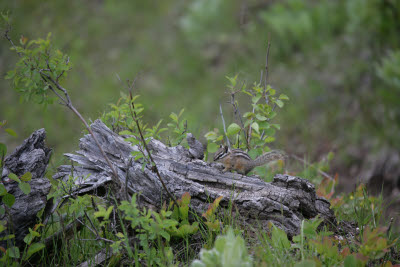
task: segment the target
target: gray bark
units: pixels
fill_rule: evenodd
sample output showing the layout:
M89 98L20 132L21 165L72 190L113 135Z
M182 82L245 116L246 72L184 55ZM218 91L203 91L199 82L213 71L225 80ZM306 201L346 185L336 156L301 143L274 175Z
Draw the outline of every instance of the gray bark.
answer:
M36 214L45 206L51 185L48 179L44 177L46 168L48 164L51 152L51 149L46 147L44 142L46 135L44 128L36 131L18 147L16 148L14 152L5 158L1 180L8 192L14 195L16 199L15 203L9 210L9 216L7 213L0 216L0 220L6 220L8 229L0 234L1 238L7 234L15 234L15 239L11 240L12 244L19 246L23 243L23 239L28 232L29 227L33 228L37 220ZM31 191L27 196L18 188L18 183L8 178L8 174L13 173L20 176L27 172L32 172L32 180L28 182L31 187ZM6 242L2 241L0 244L2 247L6 246Z
M206 211L210 202L222 195L223 197L219 207L228 208L229 201L233 202L235 212L243 222L261 226L266 229L269 221L286 231L289 236L298 235L302 219L320 216L329 224L335 224L335 219L328 201L316 195L314 185L302 178L280 174L275 176L272 183L265 182L255 176L245 176L234 173L223 173L219 164L209 163L196 159L183 146L168 147L161 142L155 139L147 141L154 159L162 177L169 191L179 199L187 191L191 196L191 209L200 214ZM156 174L151 169L151 164L146 164L142 169L143 161L134 161L130 153L138 150L138 146L132 146L121 137L111 131L98 119L91 127L107 155L114 165L123 185L126 180L129 194L141 192L139 201L141 205L159 207L167 197ZM93 139L90 135L85 135L80 141L80 150L73 154L65 154L69 158L80 166L63 165L53 178L66 180L73 171L77 187L75 193L80 194L104 187L107 182L111 182L112 172L102 156Z

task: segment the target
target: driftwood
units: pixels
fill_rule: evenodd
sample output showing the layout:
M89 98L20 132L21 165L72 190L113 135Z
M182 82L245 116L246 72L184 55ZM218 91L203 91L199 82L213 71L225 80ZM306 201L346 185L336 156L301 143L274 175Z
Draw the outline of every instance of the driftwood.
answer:
M152 154L162 177L169 191L178 198L188 191L191 196L191 209L200 214L206 211L210 202L222 195L223 197L219 207L227 208L230 200L234 205L234 209L240 216L243 222L267 229L267 223L271 222L285 230L288 235L292 236L299 233L301 221L306 218L312 218L318 215L329 224L336 224L333 212L329 209L330 203L326 200L317 196L314 185L304 179L287 175L276 175L272 183L267 183L254 176L245 176L234 173L223 173L219 164L205 162L198 159L193 159L193 153L181 146L168 147L161 142L153 139L148 141ZM139 193L139 204L152 207L159 207L167 198L159 180L148 163L142 170L143 160L134 161L130 152L138 151L138 147L132 146L121 137L114 133L97 119L91 126L94 133L117 171L123 185L127 181L126 188L129 193ZM67 158L79 164L75 166L65 165L60 167L54 178L59 179L67 179L71 173L78 178L75 182L77 186L75 193L80 194L91 192L105 186L111 179L112 172L102 156L93 139L90 135L85 135L80 141L80 150L73 154L66 154Z
M1 176L2 182L5 186L8 192L14 195L16 199L15 203L11 208L7 208L9 212L0 216L0 220L7 220L7 230L0 234L1 237L11 234L15 234L15 239L11 239L12 245L19 246L23 244L23 239L29 231L29 227L33 228L37 220L36 214L45 206L51 185L48 179L44 177L51 153L51 149L46 147L44 143L46 133L44 128L36 131L27 139L11 154L5 158L3 172ZM18 183L8 178L8 174L13 173L20 176L27 172L32 172L32 180L28 182L31 188L31 192L26 196L19 188ZM1 241L0 246L7 247L6 241Z

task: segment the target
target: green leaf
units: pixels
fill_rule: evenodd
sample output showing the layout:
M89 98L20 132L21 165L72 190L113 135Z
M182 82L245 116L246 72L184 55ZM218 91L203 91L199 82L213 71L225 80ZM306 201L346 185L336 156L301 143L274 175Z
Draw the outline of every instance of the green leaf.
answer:
M18 183L20 184L18 185L21 190L21 192L22 190L24 194L27 195L31 192L31 188L29 184L24 182L20 182L22 183Z
M285 105L284 104L282 100L278 99L274 101L276 102L275 103L281 108Z
M9 21L8 10L7 12L3 14L3 12L1 12L1 15L4 20L4 21L8 23Z
M7 193L7 194L3 196L2 200L4 204L5 204L9 207L12 207L15 202L15 198L14 195Z
M13 173L11 173L8 175L8 179L9 177L10 179L15 181L19 183L21 183L21 181L18 177L18 176Z
M3 195L7 194L7 191L5 187L1 182L0 184L0 196L5 196Z
M14 70L10 70L12 71L8 71L6 76L3 78L8 79L13 79L15 77L16 71Z
M9 234L11 235L7 235L5 236L0 238L0 242L1 241L7 240L15 238L15 235L13 234Z
M208 140L212 140L213 141L217 139L217 133L213 131L211 131L207 133L203 136Z
M266 143L270 143L274 141L275 141L275 137L271 136L267 136L263 141Z
M265 129L265 133L267 136L271 136L275 135L276 130L274 128L270 127L270 128Z
M230 81L232 88L236 86L237 82L236 79L237 81L237 76L239 75L236 75L233 77L226 76L226 78Z
M263 95L259 94L257 95L253 97L252 96L252 101L253 103L257 103L261 97Z
M32 178L32 174L30 172L26 172L25 174L20 177L21 181L27 182L31 180Z
M20 252L18 247L11 247L7 249L7 252L10 257L19 259L20 257Z
M176 115L173 111L169 116L174 122L178 123L178 118L177 113Z
M119 231L116 235L117 237L121 238L125 237L123 236L125 235L120 232Z
M134 135L131 131L127 130L122 130L124 131L119 132L119 135Z
M158 233L163 237L169 242L170 240L170 234L163 230Z
M288 96L284 94L280 94L279 99L284 100L289 100L289 97Z
M297 262L294 266L295 267L313 267L317 266L316 262L312 260L302 260L301 262Z
M268 118L259 114L257 114L256 117L258 120L263 121L267 120Z
M214 153L218 150L219 146L215 143L208 143L207 150L209 153Z
M349 255L345 258L344 263L344 267L357 267L357 261L355 257L353 256L355 255Z
M272 226L271 237L272 244L275 248L284 249L289 249L291 246L290 242L287 237L286 233L282 230L274 225Z
M278 130L280 130L280 124L272 124L270 125Z
M174 235L182 238L186 236L194 234L198 231L199 227L198 228L199 224L198 222L195 222L191 225L188 224L182 225L176 230Z
M44 247L45 249L45 245L42 243L33 243L29 248L27 252L27 254L24 258L24 260L26 260L30 258L33 254L43 249Z
M275 95L276 91L277 90L273 89L270 85L267 86L267 91L270 93L268 94L272 96Z
M244 113L243 117L248 118L252 118L255 114L252 112L247 112L245 113Z
M184 109L181 109L180 114L179 112L178 118L181 117L182 113L183 115Z
M0 215L4 215L5 214L5 210L3 206L0 206ZM1 229L1 224L0 223L0 227ZM1 233L2 231L0 229L0 231Z
M0 159L6 155L7 153L7 146L5 144L1 143L0 144Z
M107 210L102 206L98 206L99 210L100 211L95 212L94 214L96 218L101 217L105 218L104 219L104 220L108 220L111 213L114 207L115 206L111 206L107 208Z
M240 131L241 127L237 124L236 123L232 123L232 124L228 126L227 133L228 136L231 136L236 134Z
M4 130L6 131L4 132L6 132L10 135L14 137L17 137L17 135L15 131L9 128L8 128Z
M257 122L255 122L251 124L251 126L258 134L259 132L259 126Z

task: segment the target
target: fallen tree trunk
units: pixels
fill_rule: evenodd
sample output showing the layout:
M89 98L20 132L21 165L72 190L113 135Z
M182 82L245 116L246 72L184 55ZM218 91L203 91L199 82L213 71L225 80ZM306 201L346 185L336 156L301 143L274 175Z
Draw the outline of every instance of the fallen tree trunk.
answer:
M5 187L8 193L12 194L15 198L15 203L11 208L7 208L8 212L0 216L0 220L6 220L7 224L7 229L0 234L0 238L12 234L16 235L14 239L10 240L12 245L21 246L23 244L23 239L29 231L29 227L33 228L37 221L37 213L46 205L47 199L47 194L49 193L51 185L48 179L44 177L51 153L51 149L46 147L44 142L46 135L44 128L36 131L18 147L16 148L14 152L5 158L1 180ZM29 182L31 189L30 193L26 195L18 188L18 183L8 178L9 173L13 173L20 176L27 172L31 172L33 178ZM0 246L7 247L7 241L1 241ZM1 205L5 208L4 204Z
M260 226L267 229L267 223L272 222L279 227L285 230L290 237L299 233L301 221L319 215L327 224L335 224L335 218L330 208L330 203L326 200L317 196L314 185L304 179L287 175L276 175L272 183L267 183L254 176L245 176L234 173L222 173L215 163L209 163L193 158L187 149L181 146L168 147L161 142L153 139L148 144L163 180L170 192L179 198L187 191L191 194L191 209L200 214L206 211L210 202L222 195L223 197L219 207L226 208L231 200L244 222L253 224L257 221ZM138 147L132 146L121 137L110 130L100 121L98 120L91 125L93 131L118 173L119 178L124 185L127 180L126 186L130 194L140 192L138 200L140 205L160 207L163 201L168 198L155 172L153 172L150 163L142 168L143 161L134 161L131 152L138 151ZM85 135L80 141L80 150L75 154L65 154L69 158L80 166L63 165L53 178L66 180L71 173L78 178L75 183L79 185L74 193L81 194L98 189L111 181L112 172L95 143L91 135Z

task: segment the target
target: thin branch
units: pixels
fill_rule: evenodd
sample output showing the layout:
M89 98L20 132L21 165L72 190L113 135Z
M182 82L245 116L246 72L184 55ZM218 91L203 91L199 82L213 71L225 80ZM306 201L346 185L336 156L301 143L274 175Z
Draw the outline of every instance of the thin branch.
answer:
M263 96L265 99L267 106L269 103L267 92L268 71L268 63L270 47L271 45L269 40L268 40L266 57L265 66L265 70L264 74L262 69L261 71L260 80L260 87L261 85L261 84L263 76L264 76L264 87ZM248 135L247 139L247 143L250 143L251 139L252 129L250 125L249 126ZM261 135L261 139L263 139L263 138L265 131L264 129ZM254 106L252 111L254 114L255 109ZM275 108L276 107L273 107L273 111Z
M170 193L163 180L160 174L156 164L148 147L142 132L139 122L138 118L133 101L132 88L134 87L137 77L136 77L132 83L129 88L129 95L131 104L130 107L130 111L138 129L139 134L142 142L144 146L152 165L152 169L156 174L160 181L162 185L162 186L167 193L168 195L173 201L176 206L179 207L179 206L175 197Z
M246 143L246 146L248 150L250 150L250 146L249 145L247 133L245 129L245 128L240 111L237 104L235 100L235 94L241 90L239 88L239 90L232 92L231 93L231 99L230 103L232 104L234 110L234 114L237 120L241 125L242 130L243 130Z
M61 77L62 77L65 72L64 70L57 76L56 81L57 83L60 78ZM66 61L66 65L70 64L69 63L70 58L68 57Z
M226 139L228 147L231 148L230 142L228 137L227 134L225 123L224 116L223 118L222 107L220 103L220 114L222 119L224 132Z
M290 156L295 159L314 169L318 171L317 172L323 176L332 180L334 180L334 178L328 174L323 171L322 171L311 164L307 162L301 158L294 154L291 154Z
M64 103L82 122L93 138L95 142L102 154L110 168L113 174L112 177L113 181L117 183L117 184L121 189L121 183L119 179L118 180L118 175L106 154L105 153L93 132L91 128L83 117L73 105L68 93L66 89L62 87L62 86L49 75L45 73L40 69L36 69L49 86L50 90L55 93L57 97L61 99ZM5 32L5 38L10 42L12 46L16 49L16 47L12 40L8 34L11 29L11 27L9 24ZM57 93L51 85L52 84L59 90L64 93L65 98L61 97L61 95ZM22 58L22 54L19 52L16 53ZM24 64L28 66L27 62L24 61ZM48 66L48 69L52 72L51 68ZM48 63L46 60L47 64L48 65Z
M268 71L268 62L270 47L271 45L268 39L268 43L266 57L265 69L264 82L264 92L265 92L267 87Z

